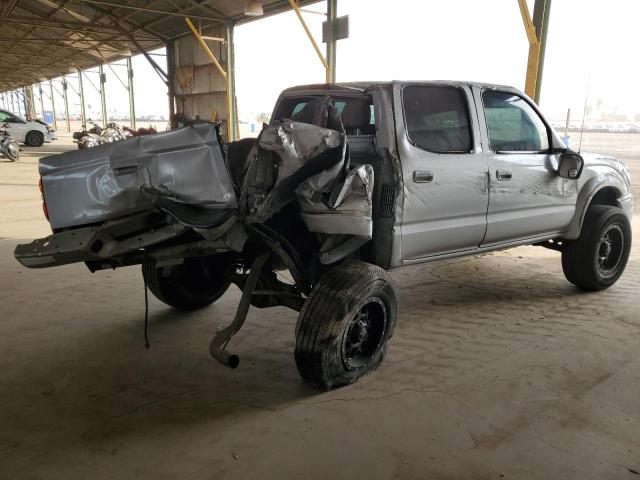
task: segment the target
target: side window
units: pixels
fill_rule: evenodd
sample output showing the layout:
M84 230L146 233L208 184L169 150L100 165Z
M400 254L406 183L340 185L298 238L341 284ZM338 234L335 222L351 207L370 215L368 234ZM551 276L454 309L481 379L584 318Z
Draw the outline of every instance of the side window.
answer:
M535 110L521 97L511 93L492 90L485 90L482 95L490 146L493 151L500 151L513 152L522 151L537 152L549 150L549 142L547 128Z
M463 90L457 87L426 85L411 85L404 87L402 96L407 133L411 142L420 148L440 153L469 153L472 149L472 140L470 126L468 103Z
M0 111L0 122L7 122L11 121L12 117L11 115L6 112L2 111Z

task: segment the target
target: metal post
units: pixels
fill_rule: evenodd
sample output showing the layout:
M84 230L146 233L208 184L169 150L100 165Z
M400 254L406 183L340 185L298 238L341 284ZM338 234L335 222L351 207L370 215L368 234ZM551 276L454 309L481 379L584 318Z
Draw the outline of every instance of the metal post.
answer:
M35 111L33 97L33 91L31 87L24 87L24 91L25 99L27 103L27 115L29 120L33 120L35 117Z
M530 16L527 3L527 0L518 0L522 18L524 24L525 30L529 44L529 51L527 65L527 70L525 88L525 93L532 98L535 96L539 57L540 53L540 46L533 23ZM535 0L538 1L545 1L543 0Z
M49 89L52 108L53 120L54 129L57 130L57 119L55 105L54 94L53 89L52 80L49 80Z
M45 121L44 106L43 95L43 91L41 83L39 83L38 86L39 91L41 108L42 116L42 120Z
M227 39L227 90L229 102L228 103L228 111L229 133L228 141L235 141L237 138L237 111L235 85L235 68L234 35L234 23L228 22L226 31Z
M23 97L23 104L25 112L25 117L29 120L30 120L29 115L28 105L28 101L25 91L26 93L26 89L24 86L21 88L21 92Z
M540 101L541 89L544 67L549 19L551 7L551 0L536 0L534 8L534 15L533 22L536 30L536 34L539 41L539 58L536 79L536 84L534 100L538 105Z
M175 70L174 45L173 40L166 43L167 74L168 80L167 84L168 88L169 116L169 127L172 129L176 127L175 114L176 114L175 107L175 90L174 86Z
M68 86L66 78L66 76L62 76L62 84L63 98L65 113L65 119L67 132L71 132L70 123L68 103L68 99L67 92Z
M289 0L290 5L297 16L302 26L318 57L322 64L325 69L326 75L326 80L328 83L330 77L329 66L328 62L322 54L319 47L307 25L295 0Z
M82 72L78 67L77 71L78 75L79 87L80 102L81 112L81 120L83 127L87 123L85 107L85 101L83 85Z
M15 101L13 93L13 91L11 91L10 94L11 105L11 109L12 113L15 113Z
M102 120L103 128L106 128L108 122L106 102L105 87L106 78L102 62L99 66L100 93L101 100Z
M326 78L327 83L336 83L336 65L337 43L337 0L327 0L327 16L328 34L326 52L328 66Z
M136 130L136 121L135 102L134 98L133 75L132 62L131 57L127 57L127 72L128 82L127 87L129 96L130 116L130 128Z

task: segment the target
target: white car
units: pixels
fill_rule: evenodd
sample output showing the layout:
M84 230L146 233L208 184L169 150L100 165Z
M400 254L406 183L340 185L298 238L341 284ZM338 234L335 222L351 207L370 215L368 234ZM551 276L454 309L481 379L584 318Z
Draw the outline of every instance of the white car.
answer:
M0 110L0 124L7 124L7 130L12 137L18 142L34 147L39 147L46 143L52 142L55 138L55 131L45 123L39 120L27 120L15 114L5 110Z

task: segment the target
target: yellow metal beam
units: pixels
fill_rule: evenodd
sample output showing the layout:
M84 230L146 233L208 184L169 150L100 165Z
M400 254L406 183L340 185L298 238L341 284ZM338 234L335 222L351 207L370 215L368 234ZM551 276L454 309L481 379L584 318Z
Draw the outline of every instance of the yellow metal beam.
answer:
M326 82L330 84L331 78L331 74L330 67L326 59L322 53L318 45L310 31L302 15L299 7L297 4L296 0L289 0L290 5L296 14L302 26L312 45L322 64L325 69L326 75Z
M537 77L538 66L540 54L540 44L536 34L535 28L528 9L527 0L518 0L518 2L529 45L529 50L527 68L525 87L525 92L529 97L534 98L535 96Z

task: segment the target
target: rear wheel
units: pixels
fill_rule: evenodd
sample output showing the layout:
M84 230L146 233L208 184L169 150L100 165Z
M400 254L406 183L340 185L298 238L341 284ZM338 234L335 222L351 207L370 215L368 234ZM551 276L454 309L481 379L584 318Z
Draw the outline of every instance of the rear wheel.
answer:
M562 253L562 264L565 277L572 283L582 289L590 291L602 290L614 284L623 273L629 256L632 236L630 223L628 218L620 208L601 205L593 205L587 210L580 235L577 240L565 242Z
M218 300L228 289L230 281L225 278L222 270L203 258L188 258L181 265L156 267L154 263L148 261L142 265L142 272L146 283L149 289L156 298L168 305L181 310L195 310L203 308Z
M26 144L32 147L39 147L43 145L44 141L44 133L34 130L27 133L25 140Z
M384 270L376 266L358 261L349 261L328 271L314 287L301 310L296 329L296 339L295 360L301 376L315 387L328 390L340 386L356 382L359 378L372 372L382 363L387 346L387 342L392 335L395 327L398 307L397 290L392 280Z

